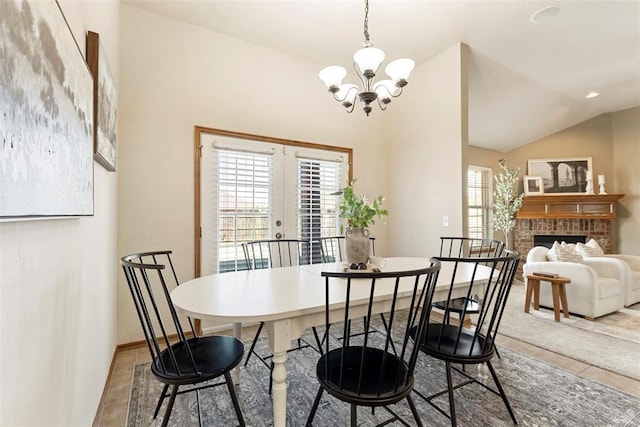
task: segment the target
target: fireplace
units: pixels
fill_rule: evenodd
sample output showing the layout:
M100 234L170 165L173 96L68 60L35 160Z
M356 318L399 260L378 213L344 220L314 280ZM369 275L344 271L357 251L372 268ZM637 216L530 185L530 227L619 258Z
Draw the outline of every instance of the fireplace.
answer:
M534 246L543 246L548 248L552 247L555 241L561 242L572 243L586 243L586 235L559 235L537 234L533 236L533 242Z
M611 253L612 222L617 219L616 210L616 202L625 195L620 194L598 195L545 195L525 197L521 208L516 215L516 222L514 230L514 249L522 255L517 277L522 278L522 267L526 261L526 256L530 249L537 245L551 247L555 240L562 241L569 243L585 242L591 239L595 239L603 249L605 253Z

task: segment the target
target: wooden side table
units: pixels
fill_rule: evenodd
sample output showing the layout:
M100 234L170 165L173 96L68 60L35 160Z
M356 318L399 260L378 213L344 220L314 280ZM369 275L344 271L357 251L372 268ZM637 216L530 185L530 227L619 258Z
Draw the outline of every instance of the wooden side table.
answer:
M560 301L562 304L562 310L565 318L569 318L569 310L568 308L566 294L564 285L571 282L570 279L562 277L549 277L532 274L527 276L527 281L526 298L524 311L528 314L531 303L532 292L533 294L534 309L539 310L539 297L540 281L550 282L552 288L553 304L555 321L560 321Z

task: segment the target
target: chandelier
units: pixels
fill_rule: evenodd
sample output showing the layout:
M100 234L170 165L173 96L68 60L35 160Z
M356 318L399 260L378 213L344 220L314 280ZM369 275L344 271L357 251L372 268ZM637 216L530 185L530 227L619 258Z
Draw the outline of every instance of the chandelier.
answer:
M354 70L361 80L363 87L362 92L356 84L342 83L347 71L342 66L329 66L324 68L319 72L319 76L335 99L343 105L349 114L354 110L356 96L364 105L363 109L367 116L372 110L371 103L377 100L381 109L385 110L391 99L400 96L404 87L408 84L407 80L415 65L413 60L406 58L397 59L389 63L385 68L385 73L391 78L373 83L377 72L386 55L381 49L375 48L369 37L368 24L369 1L365 0L364 31L364 40L361 44L361 48L353 54L353 66Z

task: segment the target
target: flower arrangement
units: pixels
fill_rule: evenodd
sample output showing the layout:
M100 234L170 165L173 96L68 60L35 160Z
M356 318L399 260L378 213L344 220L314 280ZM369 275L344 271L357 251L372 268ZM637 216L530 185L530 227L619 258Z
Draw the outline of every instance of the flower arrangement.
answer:
M504 159L500 159L499 163L501 171L495 178L496 185L494 195L493 213L492 218L493 224L493 228L503 233L508 247L510 246L510 233L515 225L515 215L522 205L523 193L517 194L514 187L518 179L519 168L512 169L507 166Z
M371 202L369 202L364 194L358 197L355 192L354 187L357 179L353 179L348 185L341 190L332 194L337 195L342 195L342 199L339 208L339 216L347 221L349 227L365 229L374 224L376 217L381 219L389 213L383 206L384 197L380 195Z

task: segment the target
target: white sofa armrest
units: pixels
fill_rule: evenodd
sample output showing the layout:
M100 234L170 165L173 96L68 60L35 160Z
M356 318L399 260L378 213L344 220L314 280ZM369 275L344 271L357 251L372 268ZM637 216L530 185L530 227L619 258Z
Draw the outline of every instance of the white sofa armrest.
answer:
M546 257L549 250L548 248L539 246L537 246L531 249L530 249L527 255L526 262L527 263L544 262L548 261Z
M524 265L523 269L525 276L536 272L555 273L562 277L570 278L572 282L585 283L598 283L598 276L595 270L588 265L580 263L562 262L552 262L547 261L543 262L528 262Z
M620 260L626 262L629 266L632 271L640 271L640 256L636 255L614 254L608 254L603 256L606 258L612 258Z
M598 257L588 257L584 259L584 264L596 271L597 276L617 279L621 281L625 279L629 268L623 261L614 258Z

